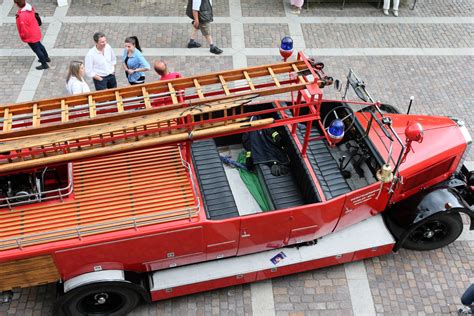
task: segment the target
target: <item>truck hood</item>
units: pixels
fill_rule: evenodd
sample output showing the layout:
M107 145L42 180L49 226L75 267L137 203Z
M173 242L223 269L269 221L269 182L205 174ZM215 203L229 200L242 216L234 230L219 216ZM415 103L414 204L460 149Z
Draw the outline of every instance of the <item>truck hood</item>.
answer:
M423 126L424 132L422 143L412 142L412 149L400 167L399 171L402 176L408 177L425 169L448 159L454 159L450 168L451 172L455 170L467 146L467 141L460 127L457 123L450 118L441 116L410 115L400 114L385 114L392 119L392 125L395 131L405 145L406 141L405 130L408 124L415 123L419 123ZM369 134L374 145L386 162L388 156L388 149L390 145L390 141L383 133L378 125L374 124L372 130ZM398 157L403 149L396 140L393 145L393 151L391 164L394 169Z

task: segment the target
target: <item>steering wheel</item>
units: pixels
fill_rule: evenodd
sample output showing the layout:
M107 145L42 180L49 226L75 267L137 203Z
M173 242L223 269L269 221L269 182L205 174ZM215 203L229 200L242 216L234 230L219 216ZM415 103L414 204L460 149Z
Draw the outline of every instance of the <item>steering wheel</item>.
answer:
M350 119L350 124L345 128L344 133L351 129L355 122L356 117L354 112L352 108L347 105L341 105L334 108L327 113L323 120L323 125L326 131L327 130L329 129L329 126L326 126L326 122L332 113L334 112L334 116L342 121L344 121L348 119ZM340 109L347 109L349 112L349 114L342 118L339 118L336 111Z

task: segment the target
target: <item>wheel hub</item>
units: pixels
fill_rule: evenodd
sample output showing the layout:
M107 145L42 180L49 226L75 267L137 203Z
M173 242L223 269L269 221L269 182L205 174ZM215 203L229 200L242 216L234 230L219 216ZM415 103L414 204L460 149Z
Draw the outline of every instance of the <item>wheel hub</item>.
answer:
M101 293L94 295L95 305L101 305L106 303L108 298L108 294L106 293Z
M424 237L429 239L433 237L435 234L435 232L431 230L427 230L424 234Z

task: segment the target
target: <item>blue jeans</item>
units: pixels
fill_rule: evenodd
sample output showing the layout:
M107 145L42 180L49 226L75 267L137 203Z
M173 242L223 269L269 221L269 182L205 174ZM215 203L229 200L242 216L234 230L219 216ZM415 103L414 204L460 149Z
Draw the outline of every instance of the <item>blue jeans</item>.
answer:
M463 295L462 294L461 300L462 304L466 306L470 306L474 304L474 284L471 284L467 289Z
M35 43L28 43L28 44L33 51L37 56L41 64L45 64L49 58L48 54L45 48L40 41Z

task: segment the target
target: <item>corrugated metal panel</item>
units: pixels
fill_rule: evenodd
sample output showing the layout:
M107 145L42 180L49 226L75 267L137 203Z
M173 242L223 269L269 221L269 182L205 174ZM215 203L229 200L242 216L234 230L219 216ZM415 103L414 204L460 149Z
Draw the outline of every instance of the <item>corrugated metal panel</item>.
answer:
M62 202L30 205L0 213L0 250L60 240L139 226L188 218L197 216L198 212L192 186L182 162L177 145L115 155L74 163L74 191L75 199Z

